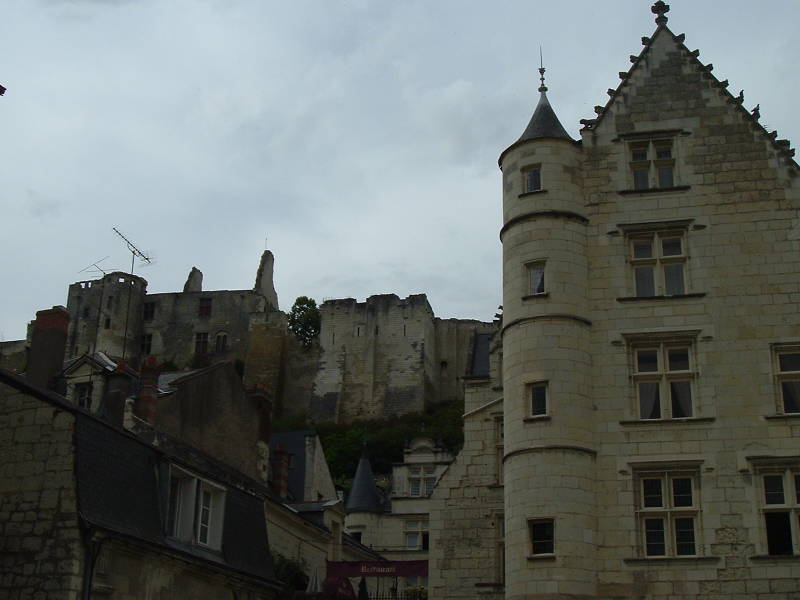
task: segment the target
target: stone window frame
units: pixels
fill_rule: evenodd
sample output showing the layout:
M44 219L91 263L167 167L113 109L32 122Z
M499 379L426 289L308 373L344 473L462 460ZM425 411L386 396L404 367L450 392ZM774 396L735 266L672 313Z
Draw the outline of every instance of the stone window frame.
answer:
M495 581L500 584L505 584L505 565L506 561L505 554L505 521L504 512L500 511L494 513L495 525Z
M143 355L149 355L152 353L152 349L153 333L142 333L140 341L140 353Z
M621 163L624 167L624 176L629 189L620 190L619 194L639 194L655 192L667 192L684 191L690 189L690 185L680 185L683 177L680 167L680 157L683 153L682 137L692 135L689 131L677 129L638 132L621 135L612 141L622 142L622 151Z
M523 299L539 297L545 297L548 295L547 288L546 264L547 258L538 258L524 262L524 269L523 276L526 283L524 290Z
M228 340L228 336L226 331L218 331L215 336L215 353L221 353L225 352L229 349Z
M633 465L634 509L636 526L637 556L648 560L693 559L703 557L704 546L702 536L702 489L700 473L700 465L703 461L680 461L676 463L665 463ZM690 503L685 505L685 488L681 489L682 495L675 491L674 481L690 482ZM685 525L687 520L691 520L691 542L679 542L678 535L681 531L686 532ZM661 521L661 530L650 529L654 536L648 539L648 522ZM660 503L654 503L653 482L659 481ZM661 544L663 548L661 553L648 551L650 547L656 550L658 543L656 531L661 531L662 535ZM679 548L681 544L692 543L692 552L687 552ZM682 497L680 502L678 496Z
M556 545L556 535L555 518L551 517L536 517L527 519L528 534L529 536L529 559L546 558L551 558L555 557Z
M755 489L757 496L757 508L759 515L759 537L758 546L762 553L755 558L770 557L800 557L800 455L791 457L749 457L755 477ZM770 516L783 516L789 527L787 540L780 537L780 523L770 522ZM781 502L776 501L775 482L780 482ZM771 481L767 482L768 477Z
M429 521L427 515L415 515L415 518L403 519L403 547L409 550L429 550Z
M169 469L166 522L165 527L166 534L170 537L189 544L219 550L222 546L226 491L224 487L174 464L170 464Z
M702 375L698 356L698 340L701 330L680 330L621 333L622 341L619 345L624 343L628 365L630 386L628 411L629 419L620 422L625 425L637 424L642 425L713 421L715 417L705 417L701 415L699 384ZM670 390L666 384L672 379L691 379L692 417L671 417L671 411L661 410L662 418L641 419L640 413L638 381L657 377L664 378L659 390L659 397L662 403L671 399ZM649 372L637 372L637 350L657 347L666 349L685 347L689 348L689 370L684 370ZM658 358L660 366L663 359L663 349Z
M526 408L526 417L529 419L540 419L550 417L550 390L549 381L543 379L527 382L525 385L525 397L528 404ZM537 399L537 392L539 395Z
M93 395L93 381L83 381L81 382L76 382L73 386L73 401L76 406L87 410L91 410Z
M157 308L157 302L153 301L143 303L143 320L147 321L154 320Z
M629 344L631 367L631 374L636 402L635 411L640 420L665 420L688 419L696 416L696 352L693 340L684 338L679 339L654 339L634 341ZM653 405L650 410L657 409L657 416L645 415L642 395L644 386L655 386L657 407ZM688 414L687 409L681 402L681 393L688 392L689 399ZM655 360L652 369L643 367L651 365L642 359L654 356ZM684 351L686 360L686 369L680 368L683 358ZM677 384L687 384L679 389Z
M784 368L784 365L791 367L797 365L789 365L781 359L785 356L797 356L796 360L800 362L800 342L791 342L787 343L776 343L771 345L775 393L775 407L778 415L800 416L800 397L793 398L794 406L787 406L787 395L793 392L797 395L800 390L800 369ZM787 386L793 384L794 391Z
M524 165L520 170L521 184L522 191L520 195L539 193L545 191L542 184L542 174L541 163Z
M213 298L208 296L203 296L198 299L198 317L205 318L211 317L213 312Z
M436 479L435 465L430 465L420 464L418 465L412 465L407 467L407 474L409 497L429 497L435 487Z
M687 228L666 228L666 229L643 231L629 230L626 236L626 249L630 275L631 289L635 298L669 297L686 295L690 289ZM680 267L680 280L677 288L673 278L669 275L676 272L676 267ZM650 272L649 281L639 277L639 273L644 274ZM673 252L676 240L680 246L678 254ZM673 247L668 249L670 242Z
M194 338L194 353L197 355L204 355L208 354L208 342L209 344L208 336L209 336L208 332L196 332Z

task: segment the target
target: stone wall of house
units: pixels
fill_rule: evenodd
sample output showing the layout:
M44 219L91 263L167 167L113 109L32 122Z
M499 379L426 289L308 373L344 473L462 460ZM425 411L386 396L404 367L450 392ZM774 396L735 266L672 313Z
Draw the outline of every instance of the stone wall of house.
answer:
M12 341L0 341L0 367L4 368L13 372L20 373L24 372L27 364L29 340L14 340Z
M800 320L797 309L800 282L799 185L786 142L777 141L683 44L683 38L661 28L649 45L606 108L598 107L599 119L583 129L581 146L562 139L536 139L512 147L501 157L504 181L504 365L506 598L510 600L597 598L691 598L778 599L800 595L796 526L800 467L798 409L784 407L781 381L795 375L781 375L780 352L800 353ZM773 510L788 515L786 531L792 551L785 555L769 549L767 517ZM532 297L525 267L533 260L546 263L546 294ZM651 415L640 408L640 380L660 385L660 409ZM554 530L552 553L533 545L531 523L551 522ZM523 193L521 172L532 165L540 168L544 193ZM637 292L636 264L653 266L655 294ZM784 502L766 504L766 475L783 481ZM546 383L546 411L533 414L530 394L535 383ZM664 548L647 544L646 520L664 525ZM644 481L662 481L661 505L645 504ZM666 288L667 265L680 265L682 288ZM455 505L441 519L455 531L466 531ZM675 499L674 479L691 482L691 498ZM633 254L636 240L652 240L653 255ZM642 348L658 358L655 367L638 365ZM648 189L635 188L634 173L647 169ZM453 576L469 577L473 565L466 561ZM659 168L671 167L670 181L660 181ZM672 365L671 349L689 362ZM476 544L484 537L479 533L459 543ZM687 530L677 533L678 519Z
M0 384L0 495L0 597L10 599L45 598L57 600L77 600L81 589L83 558L77 516L73 445L74 415L52 405L23 394L4 384Z
M430 501L429 599L434 600L480 599L487 600L499 600L504 597L504 577L503 544L504 516L502 474L503 439L502 434L503 404L498 399L499 394L488 380L466 382L465 395L464 446L437 484Z
M233 577L230 572L215 571L162 553L157 553L148 548L128 543L118 538L106 538L101 543L92 581L93 597L110 597L121 600L140 600L145 598L155 600L171 600L175 598L190 598L200 600L212 600L234 598L245 600L278 599L277 592L251 579Z

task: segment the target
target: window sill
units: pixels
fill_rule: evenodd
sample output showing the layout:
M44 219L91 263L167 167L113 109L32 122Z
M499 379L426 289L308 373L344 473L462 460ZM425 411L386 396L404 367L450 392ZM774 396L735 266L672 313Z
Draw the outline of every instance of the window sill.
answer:
M490 489L502 489L504 488L504 484L502 483L492 483L494 484L489 484L487 487Z
M677 186L662 188L659 187L642 189L631 189L618 191L618 194L622 195L641 194L671 192L680 192L689 190L692 186L687 185L683 186Z
M793 560L800 560L800 554L793 554L789 555L754 555L747 557L751 560L761 561L776 560L780 561Z
M484 582L480 582L474 584L476 588L500 588L500 589L504 588L504 583L496 582L498 583Z
M800 413L774 413L776 414L764 415L764 418L768 420L785 420L800 419Z
M543 421L547 421L551 420L551 415L538 415L536 416L530 416L523 418L523 422L527 423Z
M532 300L549 297L549 293L548 292L544 292L542 293L534 294L523 296L522 299L524 301L528 300Z
M688 418L660 419L649 419L627 420L619 421L619 424L624 426L649 425L671 425L684 424L707 423L714 422L716 417L690 417Z
M542 554L540 555L530 555L526 557L528 561L556 561L556 554Z
M620 302L646 301L651 300L662 301L666 300L679 299L700 298L705 296L706 292L697 292L695 293L691 293L671 295L640 296L619 297L615 299Z
M522 198L539 194L546 193L547 193L547 189L540 189L538 190L530 191L528 192L524 192L518 195L518 198Z
M683 557L657 557L635 558L624 558L622 563L630 565L646 564L649 565L661 564L670 565L684 565L702 563L715 563L721 561L720 557L712 556L687 556Z

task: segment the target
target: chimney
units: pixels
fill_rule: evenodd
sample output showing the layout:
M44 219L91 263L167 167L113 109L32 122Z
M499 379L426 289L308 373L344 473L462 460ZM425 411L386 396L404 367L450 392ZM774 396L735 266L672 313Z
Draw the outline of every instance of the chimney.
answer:
M153 424L155 419L157 403L158 383L159 369L154 356L148 356L144 362L140 371L140 388L138 396L134 406L134 414L141 419Z
M274 490L280 498L286 500L288 496L289 455L281 442L279 442L274 450L272 459L273 463L272 473L273 477L272 486Z
M65 307L61 306L55 306L51 309L41 310L36 313L36 319L33 325L30 350L26 372L26 378L32 384L43 388L56 389L56 377L62 372L65 353L70 316Z

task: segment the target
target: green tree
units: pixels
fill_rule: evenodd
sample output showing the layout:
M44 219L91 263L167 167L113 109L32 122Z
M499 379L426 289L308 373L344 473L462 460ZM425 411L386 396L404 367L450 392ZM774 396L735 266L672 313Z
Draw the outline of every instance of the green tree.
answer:
M288 316L288 328L302 343L305 347L309 347L315 337L319 334L321 318L319 309L314 299L304 296L300 296L296 300Z

